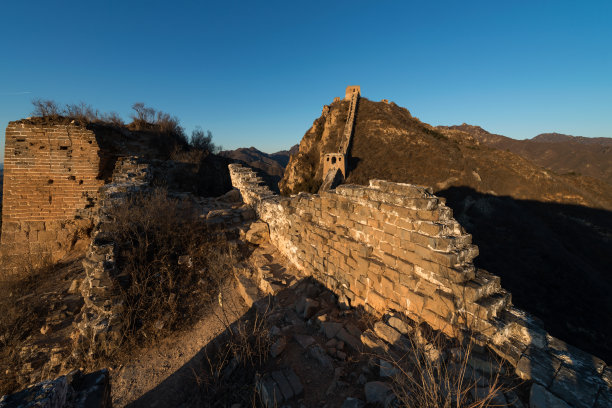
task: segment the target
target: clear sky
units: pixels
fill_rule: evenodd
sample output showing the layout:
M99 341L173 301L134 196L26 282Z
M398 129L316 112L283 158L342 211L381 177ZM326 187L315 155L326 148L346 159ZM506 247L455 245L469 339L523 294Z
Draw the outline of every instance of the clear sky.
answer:
M375 100L386 98L408 108L415 116L432 125L477 124L490 131L520 139L551 131L594 137L612 137L612 1L357 1L138 1L126 0L32 1L3 1L0 6L0 127L3 133L8 121L30 116L32 98L54 99L61 104L87 102L103 112L116 111L128 120L132 103L140 101L179 117L188 134L197 124L213 132L215 142L229 149L254 146L270 153L297 144L325 104L342 95L347 84L360 84L363 96Z

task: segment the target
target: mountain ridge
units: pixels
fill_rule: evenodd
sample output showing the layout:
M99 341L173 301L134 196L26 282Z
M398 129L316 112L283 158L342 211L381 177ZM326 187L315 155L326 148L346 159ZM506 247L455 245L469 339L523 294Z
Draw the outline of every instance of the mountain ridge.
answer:
M509 151L523 157L537 165L554 171L560 174L588 176L605 182L612 186L612 138L591 138L554 133L542 133L530 139L519 140L510 138L502 135L490 133L479 126L465 124L450 126L437 126L441 130L454 130L466 132L479 142L485 145L496 149Z

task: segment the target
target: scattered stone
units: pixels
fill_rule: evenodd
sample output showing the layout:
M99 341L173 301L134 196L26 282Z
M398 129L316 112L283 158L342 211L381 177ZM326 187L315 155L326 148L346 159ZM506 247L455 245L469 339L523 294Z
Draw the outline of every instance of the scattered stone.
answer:
M319 302L315 300L308 298L305 300L305 304L303 314L304 319L308 319L315 315L318 310L319 306Z
M332 361L325 352L319 345L314 345L308 349L308 354L313 358L318 361L321 366L328 369L333 369L333 365Z
M298 334L294 334L294 339L305 349L306 349L310 346L315 343L315 339L311 336Z
M379 321L374 324L374 331L378 337L382 339L391 345L395 344L400 341L401 334L396 330L390 326L381 321Z
M356 351L360 351L362 344L360 340L347 332L344 328L341 328L336 335L336 338L340 340L349 345L352 349Z
M366 402L369 404L384 404L387 398L392 392L391 387L386 383L378 381L375 381L366 383L364 387L364 391L366 396Z
M335 338L333 338L331 339L325 343L325 346L328 348L335 348L338 342Z
M233 188L233 189L222 195L218 197L217 198L218 201L231 202L241 202L242 198L239 190L235 188Z
M29 408L39 407L50 408L72 407L77 408L111 408L111 397L108 370L104 369L88 374L83 374L77 370L53 380L44 381L13 394L3 396L0 400L0 408L18 407Z
M246 240L251 243L256 245L260 245L269 240L269 231L268 224L259 220L258 222L253 222L250 227L246 234Z
M343 403L341 407L342 408L364 408L366 404L362 401L356 398L348 397Z
M284 370L283 371L292 388L294 392L294 395L297 396L301 395L303 391L303 387L300 381L300 380L293 370L289 368Z
M402 320L394 316L391 316L388 320L388 325L396 330L402 334L407 335L412 331L412 328L409 326Z
M40 329L40 333L44 335L45 335L49 332L50 328L50 325L48 324L44 324Z
M357 338L359 338L361 335L361 330L355 326L355 325L350 322L349 322L345 324L345 328L349 334Z
M510 391L505 392L505 397L509 408L525 408L525 406L518 396L514 391L510 390Z
M529 401L529 408L572 408L568 404L548 391L542 386L536 383L534 383L531 388L530 392Z
M590 408L594 405L599 389L604 385L602 380L597 376L590 373L586 370L576 371L569 367L561 366L556 375L549 389L553 393L561 398L568 403L577 408Z
M379 339L372 331L369 329L362 333L361 338L361 342L366 346L374 351L379 352L388 352L388 346Z
M285 401L290 400L294 395L293 390L285 376L281 371L274 371L270 374L278 386L283 396Z
M246 303L247 307L251 307L253 304L259 298L259 294L258 289L254 282L253 282L245 276L237 274L236 277L236 286L238 291Z
M386 360L380 359L380 377L384 378L393 377L398 374L398 372L394 365Z
M234 356L223 370L222 369L221 377L224 381L228 381L230 377L239 365L239 360L235 357Z
M328 316L327 314L323 314L315 317L315 322L320 325L324 322L327 322L328 320Z
M70 286L68 290L68 293L73 294L77 294L80 290L80 281L77 279L76 279L72 281Z
M334 338L342 328L342 324L337 322L322 322L321 325L321 330L325 335L328 338Z
M547 387L551 385L554 376L561 364L561 362L547 353L543 353L536 349L528 349L519 360L515 370L516 374L523 380L533 380Z
M267 408L273 408L277 407L280 403L284 402L283 396L278 386L269 375L262 378L259 378L256 384L256 388L263 404Z
M281 336L273 343L270 349L271 357L275 358L281 354L285 349L287 344L285 336Z
M281 334L281 330L278 326L274 325L270 328L270 335L273 336L279 336Z
M481 357L474 353L472 353L468 359L467 364L475 370L479 371L490 377L494 376L496 374L501 373L503 369L498 362L489 356L485 356Z

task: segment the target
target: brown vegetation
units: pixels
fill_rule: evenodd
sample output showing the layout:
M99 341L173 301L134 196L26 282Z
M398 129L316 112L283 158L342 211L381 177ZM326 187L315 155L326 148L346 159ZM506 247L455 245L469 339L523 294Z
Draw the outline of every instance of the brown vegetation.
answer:
M222 282L231 275L232 266L237 260L238 254L230 247L222 234L210 228L192 207L167 196L165 191L157 190L151 194L134 196L115 208L111 214L113 220L104 231L117 246L119 275L115 277L119 287L124 307L123 321L125 329L124 338L128 344L140 344L147 339L157 337L169 331L187 327L201 316L206 304L216 296Z
M70 282L82 272L79 259L71 264L52 264L47 261L40 267L32 266L41 261L25 258L19 269L19 274L10 274L4 273L0 275L0 349L0 395L12 392L31 382L43 380L36 372L47 363L50 355L38 352L45 349L49 340L45 335L49 335L53 340L51 344L56 350L69 348L68 332L61 334L65 327L55 324L48 324L47 321L52 320L57 323L51 316L59 314L69 315L74 313L82 306L82 300L65 294Z

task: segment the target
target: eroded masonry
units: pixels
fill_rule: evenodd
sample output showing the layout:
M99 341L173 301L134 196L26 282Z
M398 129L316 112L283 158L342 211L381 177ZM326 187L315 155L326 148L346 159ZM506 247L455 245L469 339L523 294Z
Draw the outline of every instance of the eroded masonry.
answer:
M61 125L24 120L10 123L6 130L3 203L2 210L2 250L7 262L17 261L30 253L38 259L48 255L54 261L60 259L91 223L91 214L87 211L92 205L103 182L100 176L104 165L104 156L98 139L93 131L71 123Z
M255 208L260 219L268 224L271 241L298 269L322 282L337 294L340 300L351 306L361 306L377 314L393 310L403 313L417 322L424 322L452 337L470 335L478 342L489 347L514 366L519 377L535 381L559 398L575 407L605 407L611 402L612 371L602 360L549 335L538 322L526 313L512 306L510 295L501 287L499 277L475 268L472 261L479 249L471 243L471 238L453 217L452 210L428 188L373 179L368 186L345 185L313 195L303 193L290 197L281 197L273 194L250 169L232 163L230 169L233 185L240 190L244 201Z

